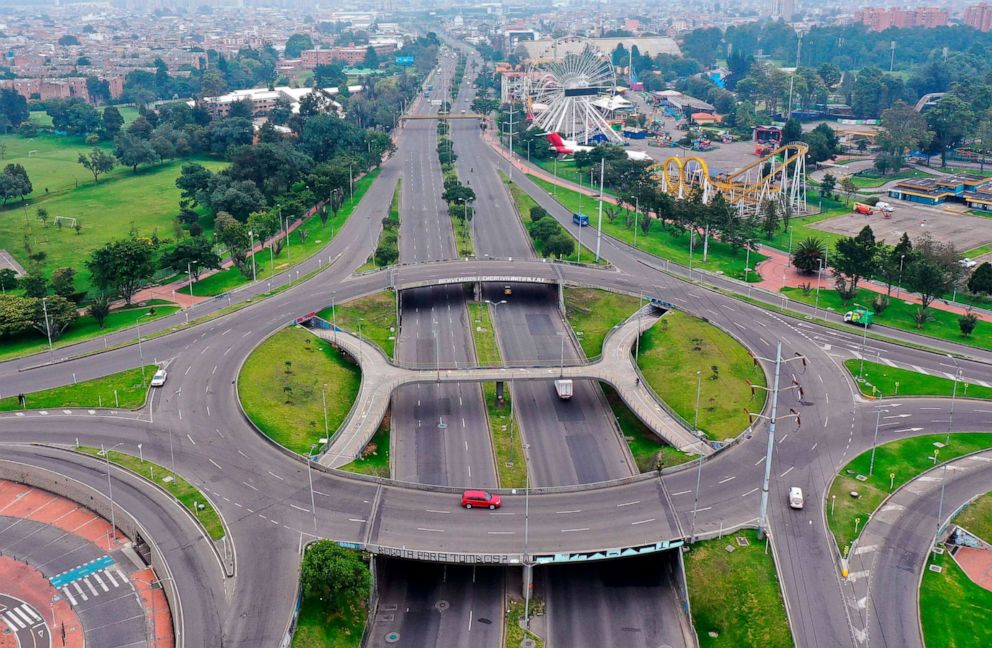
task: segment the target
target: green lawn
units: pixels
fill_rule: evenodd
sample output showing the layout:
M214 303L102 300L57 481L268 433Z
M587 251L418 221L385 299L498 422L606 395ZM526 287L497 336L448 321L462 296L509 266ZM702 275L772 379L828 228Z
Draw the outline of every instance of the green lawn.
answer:
M943 567L943 572L937 573L925 568L919 594L922 628L925 645L931 648L969 648L973 646L989 645L992 640L989 624L989 612L992 608L992 592L975 584L948 554L936 555L931 553L927 565L935 564Z
M647 383L664 402L692 426L694 420L697 386L697 371L701 371L698 427L710 438L724 440L734 438L748 427L749 421L744 409L760 413L765 399L765 390L758 389L753 397L747 381L763 387L765 378L761 368L755 365L748 350L729 335L707 322L678 311L670 311L642 336L638 365Z
M238 394L246 414L265 435L294 452L307 455L311 446L321 438L333 435L350 411L360 388L360 370L328 343L299 328L291 327L274 334L254 350L245 362L238 379ZM327 425L325 430L322 398L326 394Z
M624 294L598 289L565 287L564 298L568 322L580 341L583 351L588 358L593 358L601 355L605 339L612 330L637 311L639 299Z
M134 173L128 168L119 167L96 183L76 161L77 155L91 149L67 139L47 136L28 141L18 138L6 138L9 147L5 162L23 163L36 189L26 204L13 204L0 211L0 249L7 249L24 267L29 266L24 243L26 236L34 252L45 251L44 273L49 274L57 267L70 266L77 270L76 284L79 289L90 288L90 276L83 263L91 252L108 241L127 237L133 227L141 237L156 235L162 240L175 238L174 219L178 211L179 190L174 184L184 160L178 160L143 168ZM75 217L82 226L78 235L71 227L55 227L56 216ZM214 172L226 165L218 160L196 159ZM36 217L38 207L44 207L50 215L47 225ZM206 237L211 235L213 219L202 219ZM33 157L27 157L28 150L39 150Z
M470 222L449 214L451 222L453 234L459 258L469 258L475 256L474 244L471 233L471 226Z
M361 266L356 271L361 272L375 269L376 265L374 259L376 254L383 246L384 239L390 232L395 233L398 237L400 221L400 202L402 178L399 178L395 186L387 218L384 220L382 229L380 233L377 245L369 259Z
M932 177L933 174L913 169L905 169L896 173L882 176L874 172L857 175L852 176L852 180L857 188L876 188L895 180L914 178Z
M687 454L667 445L660 439L630 410L612 387L605 383L601 383L604 393L633 456L639 472L643 473L656 470L659 458L662 462L663 467L677 465L694 459L693 455Z
M211 539L218 540L225 536L224 527L219 515L201 491L183 478L160 465L149 461L143 461L137 456L127 453L111 450L108 454L109 461L133 472L164 488L197 517ZM81 446L75 449L79 452L100 458L104 457L101 448Z
M288 245L284 245L279 254L273 256L268 247L259 251L256 256L255 275L259 281L264 281L311 257L327 245L340 230L377 176L380 170L376 170L356 181L354 199L347 197L337 215L330 213L325 226L318 215L311 216L306 221L290 234ZM252 281L251 273L246 277L235 266L205 277L193 285L193 295L208 296L219 295Z
M317 314L328 322L335 322L339 329L344 329L358 335L360 322L362 338L379 346L389 359L393 358L397 330L395 294L389 290L356 299L324 309Z
M534 199L515 183L509 182L508 186L516 208L517 213L530 237L536 250L541 257L548 258L543 249L543 242L534 238L528 226L530 222L530 209L539 205ZM569 259L592 263L605 264L605 260L601 258L597 263L594 259L594 252L584 243L579 251ZM561 230L573 243L578 249L578 240L567 230L561 227Z
M511 392L509 383L504 383L504 400L501 405L496 399L496 383L483 383L483 396L486 403L500 486L504 488L518 488L526 486L526 462L523 451L518 420L515 411L511 427Z
M533 643L534 648L544 648L544 643L537 635L524 629L520 624L524 617L525 609L524 600L517 598L511 598L507 603L506 625L504 636L503 648L519 648L525 639L530 639ZM536 611L543 611L544 605L542 599L531 597L530 613L532 619Z
M828 203L827 208L816 214L798 217L793 217L790 221L790 231L780 229L770 237L762 235L759 240L769 246L787 252L791 249L795 249L801 241L809 237L817 238L831 249L843 235L814 227L816 223L851 213L851 208L844 205L836 205L834 201L827 201L822 201ZM750 267L754 268L757 264L753 262ZM815 200L810 200L811 208Z
M174 305L159 305L164 302L154 301L154 315L144 316L150 311L150 307L132 307L113 311L104 321L104 328L100 328L95 319L89 316L82 316L52 344L56 349L135 326L136 321L141 318L140 323L144 324L174 314L179 308ZM47 337L39 334L32 333L12 338L0 338L0 361L40 352L47 351L48 347ZM134 336L137 338L137 329Z
M876 323L911 332L980 348L992 349L992 324L980 320L970 337L966 337L962 335L958 326L959 315L931 307L928 313L934 318L921 329L917 328L914 318L918 305L893 298L883 313L876 313L875 319ZM870 305L876 293L860 288L857 295L849 304L844 304L834 289L821 289L819 296L819 307L842 313L852 308L854 304ZM813 305L815 301L815 291L805 296L800 288L783 288L781 292L791 299ZM857 327L852 326L851 331L859 331Z
M363 450L363 456L340 468L345 471L376 476L385 478L389 478L391 473L390 464L390 426L386 420L380 426L369 443Z
M869 396L883 397L890 396L926 396L949 397L954 393L954 381L945 377L938 377L868 361L864 361L863 377L859 380L862 362L856 359L849 359L844 361L845 366L854 378L863 394ZM957 387L956 396L987 400L992 400L992 389L959 381Z
M125 409L136 409L143 406L148 388L147 384L158 367L150 364L145 366L143 379L142 368L131 369L99 378L36 392L25 394L26 405L24 409L117 407ZM19 405L17 395L0 399L0 411L10 411L22 409Z
M992 493L987 493L972 502L958 514L954 521L955 523L988 542L992 542Z
M38 110L34 110L30 112L29 120L39 127L48 128L52 127L52 118L44 111ZM124 120L124 124L127 125L134 121L139 116L139 112L137 108L130 106L116 106ZM102 115L103 109L100 107L99 111Z
M690 238L689 232L678 237L662 227L656 220L652 219L647 236L639 231L637 239L638 248L656 256L667 259L684 266L689 266L690 252L689 248ZM745 250L736 250L714 238L709 241L707 262L702 261L702 238L696 238L696 248L692 253L692 268L721 273L743 280L745 264L747 260ZM597 204L595 199L585 196L580 201L579 192L559 186L555 191L553 184L533 176L530 179L549 193L557 192L556 199L570 211L587 213L593 226L588 229L591 233L595 228L593 207ZM633 214L630 210L619 210L619 215L612 224L606 216L606 207L616 207L604 204L603 233L626 243L634 245ZM767 257L753 251L750 255L751 268ZM756 281L755 273L750 273L749 280ZM628 216L631 227L627 227Z
M501 362L501 357L489 309L489 304L482 302L468 301L469 324L472 330L478 364L484 366L498 366Z
M950 444L939 448L935 443L944 444L946 434L931 434L891 441L876 447L874 473L868 477L871 451L866 451L844 466L833 481L825 502L828 524L843 555L847 554L851 544L860 534L871 515L888 494L932 467L965 454L992 447L992 433L958 433L950 435ZM858 491L859 498L851 497L850 491ZM866 480L858 480L857 476L865 476Z
M317 597L304 597L301 607L296 629L291 644L291 648L359 648L368 615L367 607L365 601L360 601L355 605L348 601L342 601L329 605Z
M687 584L693 621L701 648L737 648L745 646L766 648L789 647L794 645L772 555L765 547L765 541L759 541L755 531L742 530L721 538L695 543L690 551L684 554ZM735 537L745 537L748 542L748 546L739 546ZM725 549L729 546L735 547L731 553Z

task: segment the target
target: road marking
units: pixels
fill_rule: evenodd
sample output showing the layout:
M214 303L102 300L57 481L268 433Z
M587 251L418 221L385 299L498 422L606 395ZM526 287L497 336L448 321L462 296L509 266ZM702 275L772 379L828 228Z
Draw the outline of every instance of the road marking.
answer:
M419 528L418 526L417 530L420 531L442 533L444 532L444 530L431 528Z
M108 593L109 589L100 577L98 573L95 573L91 575L93 576L93 577L104 591Z
M765 459L765 457L764 456L754 463L755 467L756 466L763 462Z
M867 545L865 546L860 546L855 549L854 552L855 555L859 555L877 550L877 545Z
M291 508L293 508L302 512L308 513L311 512L310 510L299 506L294 504L290 504Z
M638 501L633 501L619 504L615 505L619 508L640 503L640 500L636 500Z
M196 443L193 439L189 433L186 434L186 435L190 442L191 442L195 447Z
M794 469L794 466L793 466L789 468L786 471L780 475L780 479L781 478L785 476Z
M489 535L512 535L516 533L512 531L511 531L490 531L486 533Z
M868 576L869 572L868 570L862 570L864 571L851 572L848 577L849 580L854 581L864 578Z
M559 514L565 514L578 513L582 511L578 509L574 509L576 510L567 510L557 511L554 513Z
M696 509L696 513L706 511L711 509L713 507L703 507L705 508L700 508Z
M279 479L280 481L284 481L286 480L282 477L270 471L267 471L268 473L269 474L275 478Z
M749 495L754 493L758 491L758 489L757 487L747 492L742 494L742 497L746 497Z
M349 521L359 523L364 523L368 521L364 519L354 518L349 518Z
M60 589L65 595L71 604L73 606L77 605L77 601L75 599L72 595L67 586Z
M184 376L188 375L189 372L191 368L191 364L190 367L189 365L184 373Z
M572 529L562 529L561 532L564 533L587 531L590 529L588 528L574 528Z
M255 491L259 491L257 490L259 489L246 482L242 482L245 486Z
M718 484L722 484L730 481L734 479L735 479L736 476L732 476L730 477L729 477L719 481Z
M676 496L690 493L692 492L691 488L690 490L686 490L677 492L671 494L672 496Z
M119 586L111 571L108 569L103 572L104 574L112 584L115 588Z
M634 525L638 525L655 521L655 518L651 518L649 519L633 522L631 523L632 527Z
M435 513L440 514L450 514L451 510L440 510L426 509L427 512Z

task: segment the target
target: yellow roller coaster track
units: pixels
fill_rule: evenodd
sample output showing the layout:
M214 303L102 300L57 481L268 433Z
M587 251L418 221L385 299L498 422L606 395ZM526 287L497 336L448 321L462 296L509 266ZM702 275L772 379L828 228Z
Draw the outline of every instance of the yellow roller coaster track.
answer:
M707 202L711 199L714 191L720 192L728 201L742 209L756 209L767 200L774 198L784 199L797 211L805 211L806 204L805 195L806 186L805 163L808 146L801 142L792 142L781 146L731 174L710 175L708 165L704 159L698 156L684 157L672 156L653 166L654 176L666 192L678 198L684 198L694 191L701 191L703 200Z

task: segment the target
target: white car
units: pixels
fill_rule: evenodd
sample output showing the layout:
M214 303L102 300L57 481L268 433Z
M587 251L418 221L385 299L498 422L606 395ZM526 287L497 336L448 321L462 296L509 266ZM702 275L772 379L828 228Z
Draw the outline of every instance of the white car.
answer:
M970 258L964 258L959 260L959 264L966 269L970 269L974 268L978 265L977 261Z
M155 387L163 387L167 379L167 373L165 369L161 369L156 371L151 380L150 386Z
M802 489L794 486L790 488L789 495L789 506L794 509L803 509L804 505L804 499Z

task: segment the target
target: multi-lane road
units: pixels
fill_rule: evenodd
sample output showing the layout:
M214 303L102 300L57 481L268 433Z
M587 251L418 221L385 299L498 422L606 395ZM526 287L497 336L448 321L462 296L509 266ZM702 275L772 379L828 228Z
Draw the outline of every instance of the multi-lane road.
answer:
M141 442L145 457L176 469L206 492L225 519L237 561L237 576L226 580L204 537L139 482L115 470L125 507L157 537L183 595L186 634L196 645L276 646L286 631L295 600L300 546L315 536L399 548L516 556L525 552L523 496L508 496L502 514L458 509L456 495L445 489L372 482L325 470L314 470L314 512L304 462L275 449L242 419L233 385L242 361L262 337L286 324L293 315L407 282L455 277L547 273L548 264L523 260L532 255L495 169L500 157L480 139L453 126L461 176L477 191L476 251L504 260L416 263L453 257L436 164L433 122L410 123L398 134L398 149L347 224L318 256L327 269L309 281L229 315L144 342L143 356L169 363L170 380L142 413L59 411L0 417L0 440L8 443L115 444L132 453ZM782 404L802 412L802 428L780 424L772 472L770 529L797 643L804 646L860 645L856 623L846 602L821 502L828 482L843 463L872 445L873 407L859 397L839 361L862 353L862 337L771 312L683 279L684 270L605 238L602 252L615 269L558 268L566 282L662 296L734 334L759 357L768 358L781 341L784 356L806 355L808 368L789 367L806 389L804 400L783 393ZM760 425L752 438L703 462L695 500L696 471L690 468L657 478L530 495L526 554L544 554L646 544L755 522L767 434ZM565 484L630 474L616 431L596 404L598 386L583 386L583 421L563 421L550 387L534 383L532 401L520 384L513 388L535 485ZM479 615L497 624L506 574L487 575L481 585L470 569L423 568L386 562L381 577L383 605L469 601L460 607L419 608L403 631L428 643L463 643L469 627L482 631ZM440 406L417 407L415 393L393 396L395 471L427 483L459 485L495 479L482 435L470 451L456 447L460 427L448 419L426 457L406 433L433 424L458 397L482 400L477 386L422 387ZM463 295L455 289L432 289L406 296L397 353L416 362L469 359ZM496 308L496 327L505 358L531 355L554 365L565 329L543 289L517 284L507 305ZM26 392L138 366L138 351L132 346L24 371L47 360L42 356L0 364L0 393ZM886 404L907 416L881 432L880 442L935 430L992 430L992 410L971 401L959 401L951 423L945 401L901 399ZM987 378L992 354L907 334L892 335L969 356L953 358L892 343L867 340L867 355L902 366ZM611 586L607 575L594 569L575 575L549 569L546 578L552 643L566 645L568 635L554 630L607 618L620 629L634 626L612 610L589 608L580 618L554 602L578 600L576 578ZM349 276L373 251L375 231L402 177L401 246L405 267L358 277ZM39 465L71 476L105 493L106 475L89 460L58 450L6 445L1 458ZM516 172L513 179L573 232L568 212ZM784 494L791 485L804 487L810 504L803 513L787 510ZM704 278L727 292L740 290L735 283L716 277ZM182 315L146 327L149 332L182 323ZM73 354L100 350L102 340L72 347ZM962 492L989 490L987 481L961 485ZM266 290L257 285L233 297L241 301ZM129 332L108 336L109 346L134 336ZM227 303L198 305L194 317ZM317 267L317 257L299 267L302 274ZM601 465L583 461L583 454L598 455ZM665 588L661 579L650 582L651 591ZM413 576L424 581L420 589L408 585ZM577 353L568 337L566 353Z

